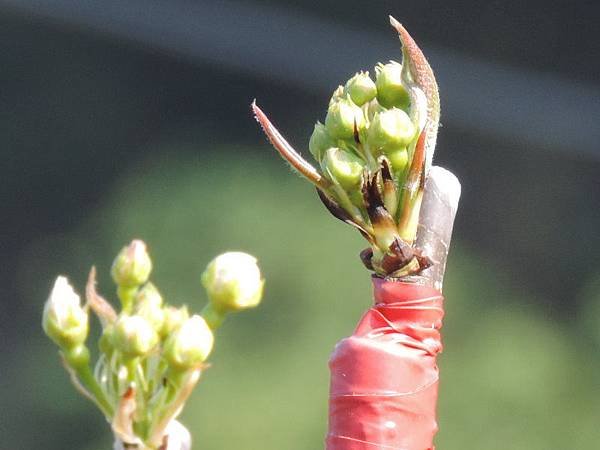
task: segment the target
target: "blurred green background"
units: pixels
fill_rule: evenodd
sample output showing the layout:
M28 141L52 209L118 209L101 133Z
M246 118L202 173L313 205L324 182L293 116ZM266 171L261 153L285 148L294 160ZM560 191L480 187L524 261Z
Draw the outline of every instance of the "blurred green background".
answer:
M257 256L268 283L262 307L230 318L219 332L211 365L181 419L193 433L196 449L322 449L326 425L328 380L327 359L336 341L349 334L371 300L370 281L357 256L365 244L357 233L329 216L308 184L290 173L263 138L248 110L254 96L298 148L305 149L315 119L323 119L329 93L356 70L370 68L379 60L399 58L399 44L387 25L388 12L400 18L423 46L439 76L445 123L438 140L437 163L453 170L463 182L463 194L445 283L446 308L437 447L441 449L591 449L600 441L600 330L600 212L598 127L600 87L591 74L600 69L594 32L599 9L584 2L490 2L484 6L468 1L449 6L431 2L377 2L365 12L363 3L349 0L341 11L335 2L268 2L133 1L0 0L0 135L3 160L0 176L2 208L0 341L0 449L106 449L112 445L109 429L93 406L75 393L40 325L42 307L57 273L68 275L81 293L90 265L97 264L101 292L115 299L108 271L115 253L134 237L145 239L155 262L154 279L168 301L199 311L206 301L198 278L210 258L226 250L244 250Z

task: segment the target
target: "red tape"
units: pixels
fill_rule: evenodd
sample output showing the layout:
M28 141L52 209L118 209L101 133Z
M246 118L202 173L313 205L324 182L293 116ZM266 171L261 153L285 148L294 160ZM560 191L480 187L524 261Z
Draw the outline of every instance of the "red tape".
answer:
M373 277L375 305L363 316L352 336L339 341L329 361L331 376L329 407L329 430L326 442L326 450L370 450L381 449L404 450L433 450L433 438L437 431L436 410L438 387L438 370L435 358L442 349L440 331L443 314L443 296L433 288L405 282L389 281Z

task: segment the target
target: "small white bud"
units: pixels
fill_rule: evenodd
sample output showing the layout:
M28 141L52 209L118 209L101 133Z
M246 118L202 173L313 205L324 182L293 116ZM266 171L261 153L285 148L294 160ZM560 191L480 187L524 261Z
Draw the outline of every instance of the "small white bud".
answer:
M212 349L214 341L213 334L205 320L200 315L193 315L182 324L180 328L170 335L165 344L164 356L169 364L175 368L181 370L186 370L206 360Z
M56 280L50 295L45 305L43 315L43 328L45 332L55 343L64 348L72 348L83 343L87 337L89 328L88 321L88 315L84 308L81 307L80 298L69 283L66 277L60 275Z
M152 263L144 242L140 240L133 240L129 245L123 248L114 260L111 270L112 277L117 285L127 287L133 287L138 286L144 283L148 280L152 267Z
M144 356L151 352L159 341L158 335L151 323L143 317L135 315L136 316L122 315L115 324L112 338L114 342L115 347L126 355L132 357Z
M164 339L166 337L178 329L189 317L189 313L186 306L178 308L171 306L167 306L163 308L163 321L160 334Z
M163 299L156 287L152 283L148 282L137 292L135 300L135 314L145 318L154 328L159 334L162 329L165 314L162 307Z
M214 309L222 312L237 311L248 308L254 307L259 304L262 297L264 282L261 278L260 270L255 257L242 252L229 252L218 256L208 265L201 279Z

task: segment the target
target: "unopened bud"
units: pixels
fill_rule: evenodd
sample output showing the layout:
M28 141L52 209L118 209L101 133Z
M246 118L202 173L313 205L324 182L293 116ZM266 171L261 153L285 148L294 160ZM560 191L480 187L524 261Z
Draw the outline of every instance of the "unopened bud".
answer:
M50 295L46 303L44 308L42 325L45 332L56 344L63 348L69 349L80 345L86 340L89 328L87 311L81 307L80 298L74 291L65 276L59 276L56 280Z
M334 182L337 181L345 190L354 190L360 183L362 178L362 174L364 170L364 164L359 158L348 152L335 148L331 148L326 151L323 162L324 169L330 176Z
M345 91L356 105L361 106L374 98L377 94L377 89L375 84L369 76L368 72L360 72L353 76L345 85Z
M242 252L228 252L218 256L210 262L203 274L201 280L206 290L212 306L217 311L224 312L237 311L258 305L262 297L264 282L261 278L260 270L255 257Z
M158 343L158 335L148 320L140 316L136 316L122 315L115 324L113 339L115 347L129 357L137 357L146 355L151 352Z
M375 115L374 119L369 127L367 141L371 150L377 154L385 150L407 146L414 138L416 129L409 116L402 110L397 108L393 108Z
M340 100L344 98L344 86L339 85L333 93L331 98L330 99L329 103L329 107Z
M113 278L117 285L125 287L135 287L144 283L148 280L152 267L152 263L148 253L144 242L140 240L133 240L130 244L122 249L114 261L112 266L111 273Z
M89 365L90 359L90 353L88 348L84 345L78 345L69 349L65 349L63 353L65 360L69 366L77 370L85 367Z
M381 106L377 100L378 99L372 99L366 106L366 114L369 121L372 121L376 114L377 114L386 110L385 108Z
M145 318L152 325L157 332L161 331L164 319L164 313L162 305L163 301L162 297L155 286L150 282L148 282L137 292L135 302L135 314Z
M406 148L401 148L397 149L386 151L386 156L391 164L393 170L395 174L403 174L407 168L408 164L408 152Z
M396 62L391 62L384 65L378 65L376 68L376 78L377 98L380 104L386 108L390 108L394 107L406 109L410 106L410 98L407 90L402 81L401 72L402 74L402 65Z
M114 322L105 326L99 339L98 344L100 351L107 355L111 355L114 349Z
M212 349L214 340L213 334L206 322L200 315L194 315L184 322L179 329L172 334L167 340L165 344L164 356L168 363L176 369L181 370L186 370L201 363L207 359Z
M188 320L189 316L189 312L185 306L177 308L171 306L167 306L163 308L163 322L161 330L160 335L164 338L168 336L177 330L184 322Z
M348 98L344 98L331 104L325 120L325 124L329 133L333 138L340 139L350 139L354 137L355 126L357 131L364 129L365 121L363 111Z
M329 148L334 146L334 141L330 135L325 125L319 122L318 121L315 125L314 129L309 141L309 149L316 161L320 162L322 159L325 151Z

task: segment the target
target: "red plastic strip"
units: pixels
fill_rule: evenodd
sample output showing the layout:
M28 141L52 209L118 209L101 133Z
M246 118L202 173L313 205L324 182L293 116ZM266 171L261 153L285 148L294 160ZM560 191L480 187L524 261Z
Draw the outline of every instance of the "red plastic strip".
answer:
M336 346L329 362L331 377L329 408L329 430L326 443L327 450L372 450L379 449L402 450L434 450L433 439L437 431L436 410L438 387L438 370L435 358L442 349L440 331L443 314L443 298L438 291L430 287L403 282L388 281L373 277L375 305L363 316L352 336L341 340Z

